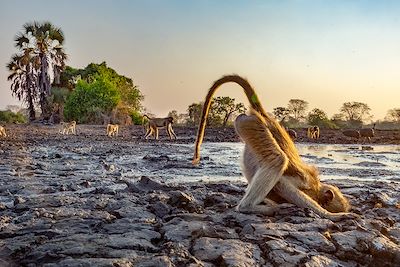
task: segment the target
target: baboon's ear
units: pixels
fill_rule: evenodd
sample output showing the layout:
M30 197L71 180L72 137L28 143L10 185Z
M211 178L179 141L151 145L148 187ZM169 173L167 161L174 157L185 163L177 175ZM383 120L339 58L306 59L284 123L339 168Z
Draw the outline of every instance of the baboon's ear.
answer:
M324 198L326 203L328 203L332 201L334 197L334 192L332 190L328 189L328 190L324 192Z

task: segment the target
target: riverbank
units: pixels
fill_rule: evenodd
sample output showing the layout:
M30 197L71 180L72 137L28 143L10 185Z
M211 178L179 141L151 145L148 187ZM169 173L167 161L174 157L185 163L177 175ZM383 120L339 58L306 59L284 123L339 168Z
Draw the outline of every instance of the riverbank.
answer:
M400 262L400 198L398 194L400 187L399 181L382 182L378 179L366 181L342 179L328 181L338 186L349 199L355 213L361 216L360 221L350 220L335 223L319 217L309 210L289 205L281 209L273 217L239 213L234 209L246 190L245 181L231 181L228 176L235 175L229 167L222 169L227 181L209 181L205 178L199 182L177 182L165 177L174 177L183 172L189 174L194 172L205 175L215 168L220 168L217 157L204 158L200 166L191 166L192 147L186 144L194 141L194 133L185 128L176 127L177 141L166 140L164 133L158 141L144 140L140 137L141 127L123 128L119 138L106 137L104 127L86 125L77 127L78 136L65 136L58 134L55 126L28 126L14 125L9 127L9 136L0 142L0 266L286 266L393 266ZM206 136L207 140L217 141L223 136L226 142L235 133L231 130L211 129ZM222 148L212 147L215 154ZM239 165L236 159L230 164Z

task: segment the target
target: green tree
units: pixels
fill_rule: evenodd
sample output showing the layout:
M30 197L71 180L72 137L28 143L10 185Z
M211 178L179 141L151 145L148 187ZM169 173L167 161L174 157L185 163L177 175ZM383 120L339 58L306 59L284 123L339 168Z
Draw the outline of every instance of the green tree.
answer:
M390 121L398 123L400 122L400 108L396 108L388 110L387 115L387 119Z
M57 123L64 120L64 109L66 101L68 97L71 92L69 89L62 87L52 87L50 96L48 97L49 107L50 105L52 111L50 119L53 123Z
M52 75L56 81L59 80L60 74L64 68L67 57L63 49L64 37L63 33L60 28L56 27L49 22L44 22L42 23L34 21L35 22L24 24L22 32L17 33L15 40L16 47L22 50L31 49L31 53L38 67L37 72L38 78L39 100L43 118L47 120L50 115L47 97L50 95L51 82L50 81ZM54 73L49 73L51 69Z
M228 97L218 97L213 99L213 103L211 107L212 110L215 110L217 116L215 117L221 117L222 119L222 126L226 126L231 116L236 113L244 113L246 109L243 103L235 103L235 99Z
M277 107L273 109L273 113L276 119L282 122L289 116L290 112L288 108L284 107Z
M11 123L26 123L27 120L25 116L20 112L16 112L16 113L9 110L5 110L7 111L0 111L0 122Z
M125 121L127 117L130 117L132 121L136 124L140 118L137 116L142 108L141 102L144 98L137 85L134 85L133 80L129 78L119 74L113 69L107 66L106 62L102 62L101 64L92 63L83 69L77 69L67 66L64 72L62 72L60 79L61 86L73 89L78 81L83 80L90 83L96 80L99 76L103 77L114 84L116 87L120 96L120 100L117 106L107 116L113 117L113 120Z
M362 126L362 122L366 120L371 118L370 112L371 110L367 104L359 102L344 102L340 110L341 113L345 119L346 120L351 124L361 124Z
M106 77L100 75L95 78L95 80L89 83L83 80L78 81L76 88L68 97L65 105L64 114L67 120L75 120L81 123L94 122L98 122L102 119L101 114L106 113L110 114L111 112L117 105L120 100L120 95L115 84Z
M37 74L35 71L35 61L32 55L30 48L24 48L22 53L13 55L10 62L6 66L8 70L11 74L7 78L11 83L11 90L13 95L19 100L24 102L27 106L29 114L29 120L31 121L35 120L35 103L37 96Z
M337 126L331 121L329 119L327 115L323 110L316 108L309 112L309 113L307 117L307 120L310 125L315 125L320 127L321 128L337 128Z
M168 117L172 117L174 121L174 123L178 123L179 116L177 111L175 110L173 110L169 112L167 116Z
M308 102L305 101L300 99L290 99L288 104L288 108L290 115L292 115L295 120L298 121L301 119L305 118L306 111L308 107Z
M187 123L190 125L197 125L199 124L202 112L202 104L200 103L192 103L188 108L187 110L188 114L188 119Z

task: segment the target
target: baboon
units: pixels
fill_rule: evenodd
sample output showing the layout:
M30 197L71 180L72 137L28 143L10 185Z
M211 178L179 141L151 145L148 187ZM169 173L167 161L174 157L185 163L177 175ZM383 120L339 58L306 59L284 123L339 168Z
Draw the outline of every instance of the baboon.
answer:
M320 130L318 126L312 126L308 128L307 133L307 137L311 139L318 139L320 136Z
M5 127L0 125L0 137L7 137L6 131Z
M60 125L60 131L58 131L64 135L65 134L69 135L68 134L70 133L76 135L76 121L75 121L68 122L61 122Z
M166 128L166 131L169 136L170 139L177 139L177 137L173 130L172 126L173 122L173 117L159 118L150 118L149 116L145 115L143 117L143 124L145 132L145 139L146 139L154 133L154 138L158 140L158 128ZM144 125L144 118L148 118L148 122Z
M371 137L374 137L375 135L375 130L374 132L376 124L375 125L374 123L372 128L367 128L361 129L359 130L361 138L362 137L364 137L364 139L368 139L370 143L371 141Z
M294 130L287 127L285 129L289 135L293 140L296 140L297 138L297 132Z
M278 199L280 203L289 202L303 208L309 208L321 216L336 221L348 218L354 218L358 216L348 212L350 208L348 201L337 187L320 182L317 169L304 163L301 158L293 142L286 131L278 122L265 112L254 90L246 80L235 74L223 77L215 82L209 90L204 103L194 153L193 164L197 164L200 158L199 151L204 135L207 116L209 112L212 97L217 89L224 83L233 82L239 84L246 94L251 106L249 115L242 114L237 117L235 123L235 128L241 139L245 143L242 166L244 175L249 182L244 196L237 207L237 211L248 213L259 213L272 216L279 208L274 200Z
M119 125L117 124L108 124L106 130L107 134L109 137L114 136L118 136L119 130Z

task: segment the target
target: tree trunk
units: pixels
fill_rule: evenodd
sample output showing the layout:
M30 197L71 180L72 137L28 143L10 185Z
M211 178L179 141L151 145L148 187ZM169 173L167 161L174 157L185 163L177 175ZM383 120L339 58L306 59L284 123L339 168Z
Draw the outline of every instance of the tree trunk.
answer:
M29 64L28 63L26 70L27 77L26 84L26 90L28 107L29 115L29 121L34 121L36 116L34 106L34 95L32 90L33 84L33 79L32 71Z
M48 65L47 58L45 54L40 54L41 62L39 77L39 89L40 93L39 98L40 98L39 102L41 107L42 116L44 120L48 120L50 116L49 106L48 102L47 97L50 93L50 83L48 75Z

